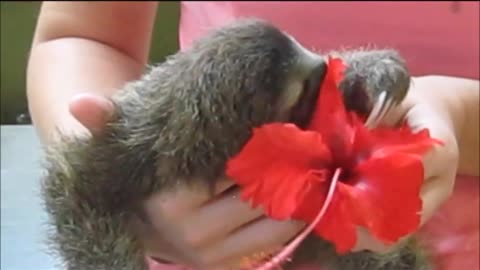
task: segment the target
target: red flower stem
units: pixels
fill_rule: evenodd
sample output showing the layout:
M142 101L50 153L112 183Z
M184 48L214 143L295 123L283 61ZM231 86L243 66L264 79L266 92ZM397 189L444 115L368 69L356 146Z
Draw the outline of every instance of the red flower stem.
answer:
M280 265L283 261L287 260L288 256L293 253L302 241L312 232L315 227L321 220L325 214L333 198L333 196L336 186L337 182L342 170L341 168L337 168L333 176L324 204L312 223L298 235L297 235L293 241L286 246L283 250L270 260L260 267L256 268L256 270L269 270Z

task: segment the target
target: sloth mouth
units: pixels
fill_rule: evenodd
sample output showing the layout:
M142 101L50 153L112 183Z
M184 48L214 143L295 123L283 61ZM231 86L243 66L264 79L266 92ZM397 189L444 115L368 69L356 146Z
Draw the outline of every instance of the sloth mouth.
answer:
M326 74L327 66L323 60L322 62L314 67L308 78L304 81L303 86L302 92L297 102L292 109L290 115L290 122L296 124L299 128L304 129L307 127L310 122L314 112L316 105L320 89L320 86Z

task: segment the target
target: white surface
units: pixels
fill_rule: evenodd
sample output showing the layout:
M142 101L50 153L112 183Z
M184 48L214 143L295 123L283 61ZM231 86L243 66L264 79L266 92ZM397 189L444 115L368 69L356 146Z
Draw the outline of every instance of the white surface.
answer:
M32 126L1 126L1 260L1 270L56 270L54 260L46 252L46 247L44 243L46 215L39 197L39 182L42 171L40 167L41 155L41 149L38 139Z

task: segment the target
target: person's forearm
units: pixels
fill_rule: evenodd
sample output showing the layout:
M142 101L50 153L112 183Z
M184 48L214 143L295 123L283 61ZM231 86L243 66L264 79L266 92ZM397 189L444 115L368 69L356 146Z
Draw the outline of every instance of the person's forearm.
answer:
M118 2L44 1L40 11L34 37L27 70L27 95L29 107L33 122L41 140L46 143L57 128L67 131L87 130L69 113L69 103L72 97L78 93L87 92L109 96L127 81L132 80L140 76L147 61L158 2Z
M110 47L91 40L70 38L63 38L36 44L31 51L27 73L27 94L32 120L42 142L47 142L57 127L67 131L71 129L84 129L73 117L69 112L68 105L70 99L76 94L83 92L91 92L109 96L127 81L137 78L143 70L144 64L136 61L132 58Z

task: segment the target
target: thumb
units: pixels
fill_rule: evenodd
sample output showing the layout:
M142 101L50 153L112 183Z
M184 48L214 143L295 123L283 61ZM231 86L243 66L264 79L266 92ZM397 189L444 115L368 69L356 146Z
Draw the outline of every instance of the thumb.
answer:
M70 113L84 126L91 132L93 136L100 135L106 123L113 114L114 107L112 102L108 98L98 95L87 93L74 96L70 102L69 107Z

